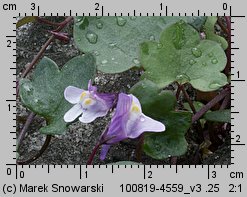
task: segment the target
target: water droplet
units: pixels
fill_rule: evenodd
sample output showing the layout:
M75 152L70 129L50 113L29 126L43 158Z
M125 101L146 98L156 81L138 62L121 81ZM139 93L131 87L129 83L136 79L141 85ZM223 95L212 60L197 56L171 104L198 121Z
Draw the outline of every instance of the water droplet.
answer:
M25 84L24 86L23 86L26 91L28 92L32 91L31 90L30 86Z
M214 57L211 61L212 64L217 64L218 62L219 61L215 58Z
M202 53L200 49L196 48L192 48L191 51L194 56L198 58L199 57L201 57Z
M197 62L193 59L192 58L189 62L190 65L192 65L196 63Z
M213 57L213 53L212 52L208 54L208 57Z
M131 21L132 20L134 20L138 17L134 16L130 16Z
M155 40L155 36L153 35L151 35L149 39L151 41Z
M135 65L139 65L140 63L140 62L136 57L134 60L133 58L133 62Z
M188 75L184 74L179 74L181 75L177 75L176 78L177 82L181 83L182 84L186 83L186 82L190 81L190 77Z
M98 35L94 33L90 32L89 31L86 35L86 37L89 43L90 42L92 44L96 44L98 39Z
M109 45L111 48L115 48L117 45L117 43L115 41L114 43L110 43Z
M217 82L212 82L209 86L209 88L213 89L217 89L223 86Z
M105 64L109 61L105 60L104 60L100 63Z
M81 41L80 37L79 39L78 37L77 41Z
M38 99L34 99L34 102L37 103L40 101Z
M112 61L116 60L114 59L116 58L111 58Z
M163 48L163 44L159 43L157 45L157 49L159 49Z
M77 18L76 22L78 23L82 21L84 18L85 17L77 17Z
M127 20L125 18L121 17L117 17L117 24L120 26L124 26L126 24Z
M103 23L102 22L98 22L96 25L96 26L98 29L102 29L103 27Z
M205 68L207 65L207 63L203 62L202 64Z
M181 19L178 24L181 25L185 24L185 21Z
M93 53L95 56L99 56L100 54L98 51L94 51Z
M146 121L145 120L145 119L142 115L140 118L141 123L142 122Z

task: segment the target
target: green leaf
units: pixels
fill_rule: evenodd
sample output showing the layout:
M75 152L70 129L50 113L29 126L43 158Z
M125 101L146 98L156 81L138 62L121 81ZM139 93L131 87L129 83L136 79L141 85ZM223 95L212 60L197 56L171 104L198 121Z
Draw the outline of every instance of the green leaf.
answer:
M74 36L75 42L80 50L83 52L93 52L97 58L97 66L100 71L108 73L117 73L125 71L133 67L139 67L140 65L138 51L140 43L150 40L158 40L163 29L170 24L182 19L199 28L204 24L205 17L132 17L111 17L76 17L74 27Z
M193 104L195 108L196 111L198 112L204 105L204 104L198 101L194 101ZM189 103L185 102L187 103L184 103L184 108L192 113L193 113L190 107Z
M144 164L140 163L129 161L120 161L118 162L106 164L107 165L142 165Z
M214 28L215 24L217 21L217 17L215 16L208 16L206 22L204 26L204 31L206 35L206 38L210 40L218 42L225 51L228 47L228 43L225 39L225 38L220 36L216 34L215 35L215 30Z
M22 79L20 82L20 95L22 103L28 108L32 111L40 115L45 118L47 122L47 126L40 129L40 132L44 134L56 135L57 134L64 134L66 130L67 125L63 119L64 114L73 106L65 100L63 94L66 87L70 85L75 86L81 88L87 89L87 85L89 80L93 78L96 70L95 60L93 56L89 54L84 55L76 57L72 59L64 65L61 72L55 62L48 58L44 57L37 66L35 70L31 81L27 79Z
M197 31L191 26L182 21L180 21L171 25L164 30L161 36L159 43L152 41L141 43L141 62L146 72L142 75L142 79L146 78L156 83L161 88L166 86L175 81L182 84L189 82L195 88L202 91L211 91L216 90L227 84L227 78L221 71L225 68L227 60L225 53L219 44L210 40L200 40L200 37Z
M25 17L21 18L23 19L18 20L17 25L16 23L16 28L18 28L28 23L36 21L37 16L27 16Z
M176 98L170 91L166 91L160 92L160 89L152 82L148 80L142 80L132 87L131 92L140 100L142 107L143 113L155 119L164 123L166 127L166 131L159 133L146 133L144 141L144 149L145 153L153 158L158 159L164 159L170 156L178 156L182 155L186 152L187 148L187 144L186 140L184 136L191 124L191 119L192 115L190 112L180 111L175 111Z
M222 122L227 123L231 123L231 113L230 109L225 109L227 110L223 110L208 112L204 115L204 119L209 120L207 121Z

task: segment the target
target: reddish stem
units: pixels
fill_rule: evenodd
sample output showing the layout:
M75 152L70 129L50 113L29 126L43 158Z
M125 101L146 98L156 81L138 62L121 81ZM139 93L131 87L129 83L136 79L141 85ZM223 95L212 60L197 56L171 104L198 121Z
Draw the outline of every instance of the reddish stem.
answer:
M220 101L226 97L230 92L230 90L231 89L227 88L222 91L221 91L219 95L218 95L209 102L198 111L192 118L192 123L196 122L198 120L210 109Z
M47 134L46 139L40 151L35 155L31 158L27 160L23 161L17 161L15 162L19 165L26 165L38 159L45 151L49 145L52 137L51 135L48 135Z
M38 53L32 61L28 66L24 72L22 73L21 78L25 78L30 71L39 60L42 56L46 49L51 43L55 38L55 35L52 35L46 42L42 47ZM62 22L61 22L59 27L55 30L53 31L57 32L62 30L67 24L73 20L73 17L68 17ZM19 86L17 82L16 93L17 98L19 94Z
M53 26L59 26L62 24L60 23L55 23L40 17L37 17L36 20L41 23L47 24Z
M26 135L28 129L36 114L32 112L31 112L28 117L23 128L20 133L17 140L16 146L17 152L25 136L25 133Z
M90 155L90 156L87 162L87 165L91 165L94 158L98 150L101 145L101 143L97 143L92 152Z
M136 147L136 157L138 162L141 162L142 158L143 149L144 139L144 134L140 134L142 135L140 136Z
M184 87L184 85L179 85L185 97L188 102L190 107L194 114L196 114L196 110L193 104L193 103L190 98L187 92Z

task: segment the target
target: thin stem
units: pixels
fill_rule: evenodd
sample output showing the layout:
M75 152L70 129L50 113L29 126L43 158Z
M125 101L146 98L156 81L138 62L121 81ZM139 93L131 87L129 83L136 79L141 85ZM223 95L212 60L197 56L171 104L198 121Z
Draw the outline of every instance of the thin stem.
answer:
M27 160L23 161L17 161L17 164L20 165L26 165L38 159L45 151L49 145L52 137L51 135L47 135L46 138L46 139L40 151L35 155L31 158Z
M176 93L176 97L177 101L178 101L180 94L181 90L181 86L178 84L177 92Z
M218 17L217 21L219 25L225 34L228 34L228 30L223 23L220 17Z
M87 165L91 165L94 158L98 150L101 145L101 143L97 143L92 152L90 155L90 156L87 162Z
M144 138L144 134L140 134L142 135L140 136L136 147L136 157L138 162L141 162L142 158L143 148Z
M28 117L23 128L22 129L18 137L16 147L17 151L16 149L17 152L19 148L22 143L23 139L24 139L25 135L26 134L29 127L32 122L34 117L35 117L36 114L32 112L31 112Z
M28 66L24 72L22 73L21 78L25 78L30 71L39 60L42 56L43 54L46 50L46 49L51 43L55 38L55 35L52 35L46 42L42 47L38 53L32 61ZM73 20L73 17L67 17L64 21L60 23L60 25L55 31L57 32L62 30L67 24ZM19 92L19 86L17 82L16 94L18 98Z
M36 20L41 23L47 24L53 26L59 26L62 24L60 23L55 23L40 17L36 17Z
M190 98L187 92L184 87L184 85L179 85L185 97L188 102L191 109L194 114L196 114L196 110L191 99Z
M228 106L230 102L231 97L229 93L228 96L227 94L223 101L221 105L220 110L222 110L228 107Z
M220 101L226 97L230 92L230 90L231 89L227 88L222 91L221 91L219 95L218 95L209 102L198 111L192 118L192 123L196 122L198 120L210 109Z

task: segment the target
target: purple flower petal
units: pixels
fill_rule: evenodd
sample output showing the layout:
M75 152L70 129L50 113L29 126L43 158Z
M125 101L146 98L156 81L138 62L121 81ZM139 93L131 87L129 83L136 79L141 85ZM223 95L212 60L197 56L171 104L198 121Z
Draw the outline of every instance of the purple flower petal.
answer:
M107 111L84 111L82 115L79 119L82 123L88 123L93 122L96 118L105 116L107 113Z
M128 138L136 138L142 134L144 132L149 132L147 131L154 132L161 132L165 131L165 125L162 123L142 114L135 122L136 123L131 126L133 127L127 127L127 134Z
M108 109L112 108L116 95L114 94L102 93L98 93L94 95L96 96L95 97L99 99L102 99L106 105Z
M109 127L107 131L101 135L101 141L108 145L114 144L127 138L135 138L139 137L142 133L147 132L160 132L165 131L165 126L164 124L149 117L143 114L141 109L141 105L139 101L136 97L132 95L127 95L123 93L119 94L117 106ZM104 147L102 149L100 158L103 160L108 152L109 147Z
M97 92L97 87L92 85L92 83L91 78L88 83L88 91L91 93Z
M78 116L82 114L82 109L80 104L77 104L73 106L69 111L65 113L64 117L64 121L67 122L71 122L75 120Z
M126 123L128 118L128 114L131 106L132 99L128 95L121 93L120 92L117 105L114 116L113 117L110 124L107 134L107 138L109 138L112 136L113 138L106 143L112 144L110 143L115 143L127 138L126 131L125 133L126 127Z
M104 160L105 159L108 152L110 148L110 145L103 145L101 149L100 158L100 160Z
M75 104L79 102L80 101L80 97L82 93L84 90L73 86L68 86L65 90L64 92L64 96L66 100L72 104Z

